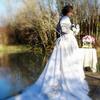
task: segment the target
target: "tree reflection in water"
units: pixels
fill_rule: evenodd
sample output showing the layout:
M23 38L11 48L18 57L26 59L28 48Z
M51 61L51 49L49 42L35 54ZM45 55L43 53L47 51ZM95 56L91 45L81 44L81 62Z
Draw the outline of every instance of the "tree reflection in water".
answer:
M38 78L41 73L46 62L46 60L47 56L45 55L40 54L36 54L36 55L29 52L25 53L11 54L1 54L0 57L0 100L11 96L14 95L15 95L23 91L26 87L30 85Z

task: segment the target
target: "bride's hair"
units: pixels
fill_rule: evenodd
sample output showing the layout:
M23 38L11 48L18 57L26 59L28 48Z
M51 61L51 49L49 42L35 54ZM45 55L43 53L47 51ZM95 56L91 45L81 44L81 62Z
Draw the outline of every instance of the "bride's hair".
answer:
M62 12L63 17L64 16L68 14L70 12L72 12L73 8L73 6L69 5L67 5L63 7Z

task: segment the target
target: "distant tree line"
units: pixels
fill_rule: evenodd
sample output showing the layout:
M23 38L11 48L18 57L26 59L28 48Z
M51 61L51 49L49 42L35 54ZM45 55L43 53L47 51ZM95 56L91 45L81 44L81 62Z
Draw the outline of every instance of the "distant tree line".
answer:
M17 14L14 18L14 20L10 17L8 22L8 26L10 30L11 33L13 33L12 36L15 40L17 43L30 44L34 47L35 46L41 46L44 51L46 47L50 45L51 46L53 45L55 40L56 40L56 35L55 28L60 16L62 7L67 4L72 4L74 7L74 13L75 13L72 19L72 22L75 23L79 23L81 28L81 30L79 34L79 40L81 36L88 34L95 36L97 38L99 38L100 32L100 7L98 3L98 0L23 0L23 4L24 4L20 11L19 10Z

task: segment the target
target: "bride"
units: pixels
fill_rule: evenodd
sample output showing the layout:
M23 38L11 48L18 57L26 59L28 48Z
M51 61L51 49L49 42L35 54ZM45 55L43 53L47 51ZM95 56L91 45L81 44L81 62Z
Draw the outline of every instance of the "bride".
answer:
M63 15L59 21L57 28L58 35L56 36L58 37L55 43L55 45L52 53L42 73L38 79L33 85L29 87L21 94L17 96L11 98L8 100L91 100L91 99L88 95L89 90L87 82L85 81L85 77L83 69L82 60L82 56L83 58L81 51L80 51L76 40L75 35L77 35L80 29L79 30L79 25L73 25L70 20L70 18L73 14L73 7L69 5L66 5L62 10L62 15Z

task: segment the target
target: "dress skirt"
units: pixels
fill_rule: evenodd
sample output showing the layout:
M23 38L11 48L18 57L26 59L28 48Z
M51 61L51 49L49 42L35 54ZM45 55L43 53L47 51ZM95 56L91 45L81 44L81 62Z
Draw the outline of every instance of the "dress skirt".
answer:
M54 48L51 54L49 59L48 60L42 73L35 83L33 83L33 85L25 89L25 91L21 94L17 96L15 96L7 100L91 100L91 99L88 95L89 90L88 85L85 79L85 76L82 63L83 55L80 50L77 43L75 36L72 34L64 34L56 40Z

